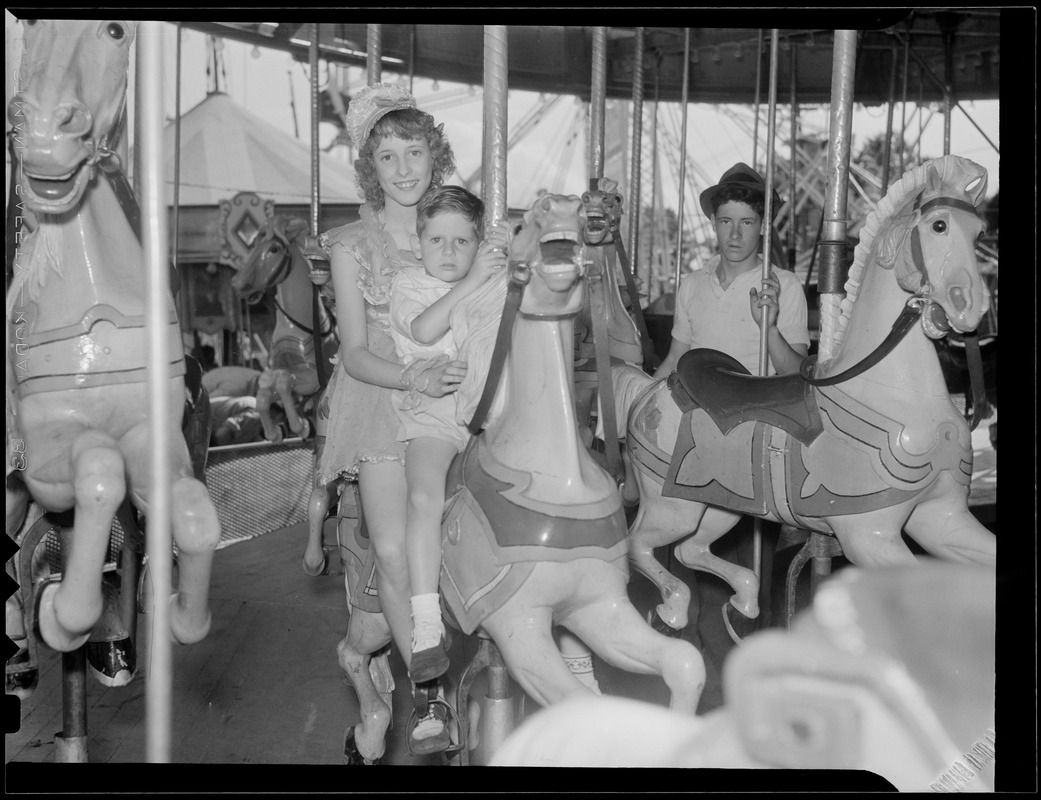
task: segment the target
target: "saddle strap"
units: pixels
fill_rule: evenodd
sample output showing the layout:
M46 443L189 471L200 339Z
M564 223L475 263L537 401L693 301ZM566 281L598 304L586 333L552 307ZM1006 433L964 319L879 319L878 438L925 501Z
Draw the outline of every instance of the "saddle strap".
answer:
M489 373L480 399L473 417L467 426L470 433L475 436L481 432L489 410L496 393L512 337L513 327L526 283L511 276L508 286L504 307L491 358Z
M887 356L910 330L920 317L924 307L924 303L916 302L913 297L905 306L895 321L889 333L880 345L861 361L839 374L823 378L812 378L812 371L817 358L811 357L806 359L799 370L803 379L814 386L831 386L848 380L864 372L877 364Z
M658 365L654 351L653 342L650 336L639 300L631 265L617 226L613 226L612 231L615 247L621 266L634 318L641 336L641 341L644 354L644 368L655 369Z

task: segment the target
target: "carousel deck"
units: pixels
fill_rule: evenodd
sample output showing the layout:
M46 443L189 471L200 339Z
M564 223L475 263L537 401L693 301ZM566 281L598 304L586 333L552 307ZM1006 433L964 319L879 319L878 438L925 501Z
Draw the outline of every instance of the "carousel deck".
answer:
M171 761L178 765L341 765L344 729L358 720L357 702L338 665L334 648L347 630L343 574L312 578L302 572L300 561L306 534L304 522L289 526L217 551L212 576L213 628L205 641L189 647L176 647L173 652L173 708L171 726ZM55 734L62 730L61 656L42 649L39 687L18 711L5 705L7 792L43 790L55 776L60 780L64 771L55 768ZM89 755L92 765L140 764L146 761L145 697L148 668L149 614L140 616L138 676L128 687L108 688L89 678L87 684ZM320 790L358 789L355 777L347 787L341 770L310 770L300 784L301 771L235 770L234 785L199 785L198 770L179 770L172 765L158 768L169 789L259 791L269 789ZM971 497L974 512L993 529L997 462L987 431L995 416L974 432L975 467ZM411 757L401 736L410 710L407 675L395 655L395 719L384 764L438 765L439 756ZM605 691L666 705L668 695L661 679L621 674L597 663L597 674ZM637 575L632 582L633 601L643 610L654 605L650 585ZM458 636L451 653L454 666L467 663L472 645ZM133 791L133 772L120 771L110 790ZM472 694L483 696L480 680ZM332 523L325 534L332 541ZM479 750L473 763L481 763Z

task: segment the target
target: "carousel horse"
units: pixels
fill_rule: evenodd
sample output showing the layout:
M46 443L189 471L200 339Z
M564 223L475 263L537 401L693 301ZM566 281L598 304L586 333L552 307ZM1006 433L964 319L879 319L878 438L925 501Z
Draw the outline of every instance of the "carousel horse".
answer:
M818 591L790 631L760 631L729 655L723 669L727 705L702 716L685 717L650 703L627 698L586 697L535 712L507 738L491 760L494 766L694 768L706 776L721 775L719 790L821 791L816 770L848 770L849 788L866 792L864 771L879 776L899 791L994 791L996 572L978 564L935 563L879 569L846 568Z
M645 359L641 336L622 298L614 259L623 201L615 180L601 178L595 189L584 192L581 198L585 217L584 236L591 267L586 276L587 287L585 304L575 321L575 395L580 430L587 447L592 443L595 424L591 424L598 397L599 363L604 361L611 365L626 363L639 367Z
M574 320L583 308L585 259L580 198L548 195L541 197L511 234L508 271L465 298L453 312L452 328L461 344L459 356L471 366L458 393L458 416L481 428L471 411L488 422L453 463L446 484L447 503L443 519L443 563L440 587L450 621L467 635L480 631L495 643L510 675L538 704L549 705L592 690L569 670L553 637L554 625L569 630L604 660L623 670L661 676L671 691L671 708L693 715L704 683L704 664L693 644L656 633L631 603L627 594L628 571L626 529L620 494L612 477L591 458L579 435L573 392ZM339 650L341 662L359 693L363 723L347 733L356 760L368 763L381 754L389 713L374 686L369 657L391 640L385 624L366 640L352 613L351 627ZM500 328L511 337L500 383L494 379L502 360L494 356ZM351 595L373 597L372 578ZM372 622L369 613L358 620Z
M271 407L276 395L285 412L287 424L293 433L303 439L316 435L316 465L323 445L327 416L316 360L314 331L317 327L322 339L321 357L326 366L337 351L338 341L333 316L322 302L318 303L316 321L311 266L302 248L309 226L301 218L276 215L260 229L244 264L232 281L233 288L253 305L272 292L276 319L269 362L258 380L257 406L266 439L277 443L282 440L282 430L273 417ZM336 484L318 484L315 469L315 481L308 507L309 536L303 559L303 571L312 576L326 575L330 567L328 554L322 544L322 531Z
M948 155L911 170L893 186L866 221L854 256L832 342L822 339L820 362L807 361L801 375L753 377L735 360L717 351L698 349L686 353L669 379L655 381L629 367L615 369L615 394L619 419L628 420L626 445L640 491L640 509L630 531L630 563L658 586L663 599L656 612L672 631L686 627L690 590L655 559L653 549L679 542L674 551L681 564L722 577L736 592L722 609L728 624L758 616L758 577L751 571L714 556L709 547L746 513L837 538L844 555L856 566L897 565L916 561L902 531L935 558L995 565L996 538L969 513L967 499L972 470L972 449L968 425L948 394L932 340L951 330L973 331L989 303L974 252L983 225L975 212L986 192L986 170L969 160Z
M68 653L86 642L105 608L102 573L113 519L127 499L146 516L152 453L147 378L146 319L147 294L142 246L130 221L132 195L113 149L125 110L128 64L137 24L112 21L39 21L27 21L19 90L9 107L25 205L34 213L39 226L21 242L7 306L18 436L24 443L24 468L19 471L29 495L45 512L75 511L73 527L63 543L64 561L61 581L48 580L35 586L29 602L35 631L50 648ZM170 433L171 511L180 580L170 602L170 634L177 643L194 643L205 637L211 625L208 597L213 555L221 534L217 514L203 483L194 476L193 463L181 429L186 396L184 355L173 299L167 296Z
M272 292L276 315L269 361L259 380L257 403L266 439L278 443L282 438L282 431L272 417L270 407L276 396L284 408L288 425L294 435L308 439L314 426L312 419L321 389L316 362L314 333L316 325L322 340L322 355L325 364L335 354L338 346L334 320L323 303L319 303L317 322L314 317L313 285L309 276L310 266L302 248L309 225L301 218L276 215L259 230L245 262L232 281L235 291L253 305Z

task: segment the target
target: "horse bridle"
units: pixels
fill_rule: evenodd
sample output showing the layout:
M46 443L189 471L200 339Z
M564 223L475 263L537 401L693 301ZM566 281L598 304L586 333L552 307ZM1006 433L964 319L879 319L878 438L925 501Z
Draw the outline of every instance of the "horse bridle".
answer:
M927 306L935 305L925 296L930 290L918 229L916 224L911 233L912 260L921 277L920 285L916 294L908 300L886 337L874 350L858 363L836 375L823 378L811 377L816 363L816 356L805 359L800 367L800 375L813 386L832 386L849 380L876 365L891 353L922 315ZM970 429L975 430L979 423L989 412L984 389L978 339L973 335L964 335L973 396L973 417ZM979 216L973 205L963 200L947 196L936 197L920 205L922 195L918 194L913 207L922 216L929 210L938 206L950 207L971 212L975 216Z

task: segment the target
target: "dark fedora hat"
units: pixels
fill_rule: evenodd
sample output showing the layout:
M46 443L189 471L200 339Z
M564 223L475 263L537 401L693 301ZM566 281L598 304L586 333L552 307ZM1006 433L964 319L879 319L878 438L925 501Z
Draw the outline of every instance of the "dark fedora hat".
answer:
M743 162L739 162L725 172L716 185L708 188L702 192L699 199L701 207L707 217L711 219L713 213L712 200L724 188L732 186L740 186L756 191L762 195L765 203L765 182L758 172ZM774 190L772 211L775 215L780 205L780 197Z

